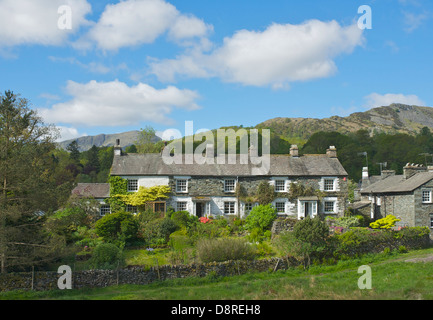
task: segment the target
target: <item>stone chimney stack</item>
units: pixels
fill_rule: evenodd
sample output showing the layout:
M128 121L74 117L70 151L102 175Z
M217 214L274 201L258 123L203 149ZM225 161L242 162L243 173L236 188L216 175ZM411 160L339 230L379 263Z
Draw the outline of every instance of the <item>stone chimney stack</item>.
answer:
M114 147L114 155L117 156L121 156L122 154L122 149L120 145L120 139L116 139L116 145Z
M381 175L381 179L383 179L387 178L391 176L395 176L396 172L395 170L382 170Z
M405 167L403 167L403 175L405 179L408 179L414 175L420 172L426 172L427 170L428 169L421 164L413 164L407 163Z
M326 154L328 157L333 158L337 158L337 150L335 146L330 146L328 150L327 148Z
M291 156L296 158L299 157L299 150L297 145L292 145L290 149L290 154Z

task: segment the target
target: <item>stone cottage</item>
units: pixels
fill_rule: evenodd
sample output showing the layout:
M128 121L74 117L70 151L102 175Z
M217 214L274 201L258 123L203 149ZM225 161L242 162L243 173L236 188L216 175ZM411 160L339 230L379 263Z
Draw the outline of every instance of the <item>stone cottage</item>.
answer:
M361 185L359 192L360 196L359 201L354 203L353 207L367 215L374 220L382 218L388 215L393 215L402 220L397 225L410 227L419 226L424 226L433 227L433 167L426 167L422 165L408 163L403 169L403 175L396 175L394 170L383 170L380 176L368 176L368 170L364 167Z
M176 211L185 210L198 217L206 216L233 215L244 216L248 214L254 206L258 205L254 200L254 196L261 181L265 181L272 185L276 196L272 203L279 215L301 219L308 216L325 215L342 216L346 208L347 182L347 173L339 161L335 147L330 147L325 154L299 156L297 145L292 147L287 155L270 155L270 169L266 175L253 175L253 163L242 164L238 161L234 164L220 164L216 161L211 164L165 164L160 154L124 154L118 144L115 148L115 154L111 170L111 176L118 176L128 180L128 192L136 192L141 187L149 187L161 185L171 186L171 193L167 200L154 203L153 208L157 211L166 211L168 207L173 207ZM292 183L310 186L312 190L321 190L314 194L299 197L295 199L288 199L289 190ZM108 197L107 193L102 192L103 186L95 186L95 198L101 199L101 215L109 213L110 209L100 196L104 194ZM92 195L92 184L79 184L73 192L84 196L84 189L88 195ZM236 193L237 187L241 188L248 197L241 197ZM105 191L110 189L106 183ZM135 207L127 210L136 211Z

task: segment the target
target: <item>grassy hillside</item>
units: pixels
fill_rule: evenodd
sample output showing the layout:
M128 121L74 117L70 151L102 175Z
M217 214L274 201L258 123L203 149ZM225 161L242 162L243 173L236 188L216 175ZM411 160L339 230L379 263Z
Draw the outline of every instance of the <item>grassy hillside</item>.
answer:
M296 141L301 145L313 134L320 131L331 132L337 132L345 134L363 129L368 130L369 134L381 133L401 133L414 134L418 132L421 128L426 127L433 129L433 108L427 107L412 106L399 104L392 104L392 105L372 109L365 112L360 112L354 113L346 117L335 116L323 119L303 118L279 118L271 119L257 125L260 129L267 128L271 129L273 133L279 135L283 138L292 141Z

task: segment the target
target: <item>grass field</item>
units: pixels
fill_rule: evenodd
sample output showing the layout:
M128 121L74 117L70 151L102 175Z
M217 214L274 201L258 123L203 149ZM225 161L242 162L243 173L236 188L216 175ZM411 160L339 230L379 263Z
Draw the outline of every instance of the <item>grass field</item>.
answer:
M284 271L260 273L251 273L239 276L227 277L208 276L204 278L194 278L170 280L155 283L143 286L133 285L128 285L94 289L40 292L29 292L19 291L0 293L0 299L8 300L157 300L319 300L417 300L422 299L429 300L433 299L433 262L405 262L410 259L417 259L433 256L433 248L401 254L393 253L387 255L383 254L366 256L361 259L342 261L334 265L324 266L313 266L308 270L297 268ZM371 267L372 275L372 289L359 290L358 280L362 274L357 273L360 265L367 265Z

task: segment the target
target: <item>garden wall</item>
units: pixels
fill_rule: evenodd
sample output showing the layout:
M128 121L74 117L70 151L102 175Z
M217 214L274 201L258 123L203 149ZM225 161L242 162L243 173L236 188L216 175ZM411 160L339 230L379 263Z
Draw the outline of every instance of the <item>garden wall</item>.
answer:
M98 270L78 271L72 272L72 285L73 289L103 287L126 284L145 285L158 280L193 277L203 277L208 275L229 276L244 274L252 271L261 272L281 270L285 270L291 266L296 266L298 263L294 260L273 258L273 259L249 261L231 261L219 263L197 264L172 266L150 267L132 267L116 270ZM0 291L23 290L32 290L40 291L57 289L57 283L60 276L63 275L55 272L29 272L25 273L20 273L0 274Z

